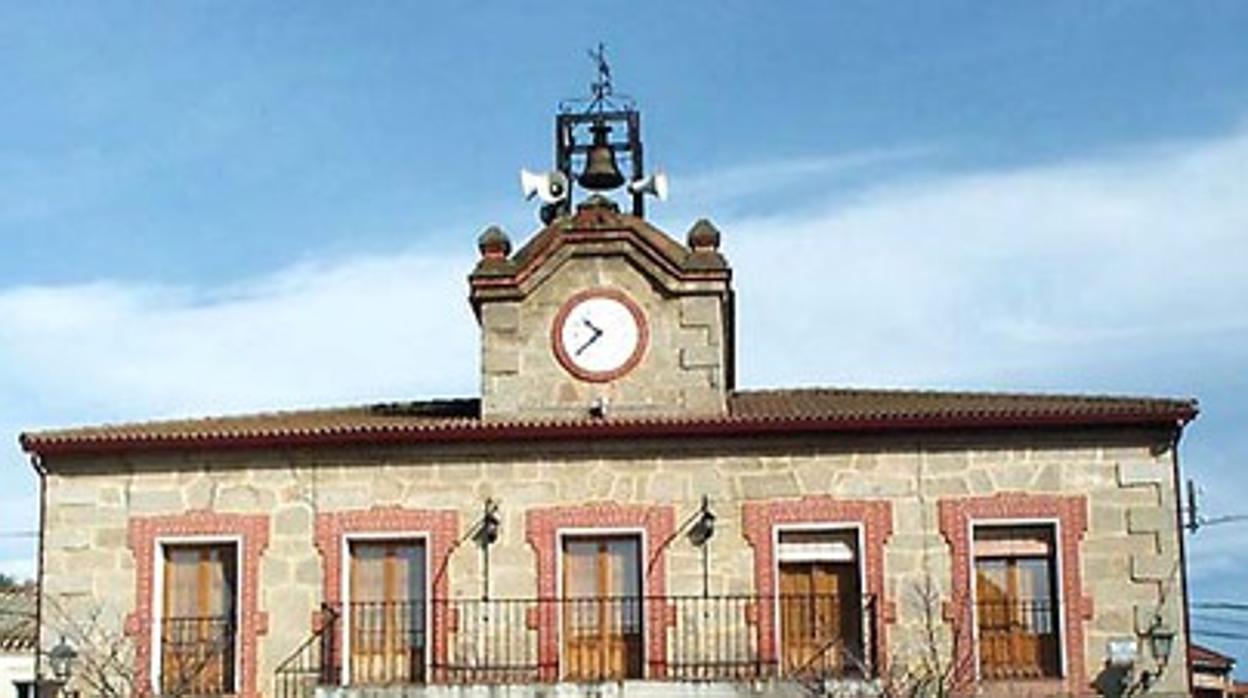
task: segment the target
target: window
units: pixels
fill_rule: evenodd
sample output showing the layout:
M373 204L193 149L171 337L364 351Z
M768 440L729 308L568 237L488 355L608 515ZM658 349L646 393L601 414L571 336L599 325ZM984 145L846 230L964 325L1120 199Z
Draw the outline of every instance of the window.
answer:
M786 675L816 674L822 676L835 676L863 669L863 622L864 611L860 577L857 532L853 530L780 531L778 555L780 636L782 669Z
M160 688L164 695L220 695L235 692L235 660L237 633L236 612L238 595L237 548L233 543L213 544L180 544L163 546L163 595L160 620Z
M426 568L424 543L417 540L358 540L349 542L350 563L347 620L349 631L349 679L352 684L422 683L425 679L426 625Z
M1014 526L992 525L976 525L973 532L976 607L980 676L985 679L1020 679L1051 678L1060 676L1059 637L1059 603L1053 525Z
M571 680L588 680L641 678L643 672L642 643L641 544L638 536L596 536L592 537L566 537L563 542L563 577L562 622L564 642L564 677Z

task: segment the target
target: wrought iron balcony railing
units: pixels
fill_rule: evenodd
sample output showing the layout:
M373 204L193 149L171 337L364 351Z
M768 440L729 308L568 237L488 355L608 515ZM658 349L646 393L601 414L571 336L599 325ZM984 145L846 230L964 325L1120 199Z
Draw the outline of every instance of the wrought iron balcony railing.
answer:
M621 680L710 681L750 681L784 677L803 681L874 676L877 609L872 597L817 595L775 596L729 595L552 599L466 599L376 603L366 602L324 606L322 628L278 668L278 698L301 698L317 685L488 684Z
M232 616L202 616L198 617L171 617L160 619L160 686L162 695L171 696L195 695L200 696L235 694L235 678L236 624Z
M994 600L979 600L976 604L980 674L984 679L1030 679L1059 675L1058 605L1050 599L998 599Z

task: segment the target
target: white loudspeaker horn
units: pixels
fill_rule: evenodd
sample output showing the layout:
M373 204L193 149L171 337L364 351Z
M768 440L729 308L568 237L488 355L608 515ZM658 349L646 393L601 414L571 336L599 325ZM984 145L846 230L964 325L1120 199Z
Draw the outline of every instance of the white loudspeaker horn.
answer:
M661 201L667 201L669 190L669 181L667 176L663 171L658 171L643 178L635 181L628 185L628 192L635 194L648 194L656 197Z
M556 203L566 198L569 190L569 182L567 176L558 170L546 173L536 173L522 168L520 175L522 190L527 201L536 196L546 203Z

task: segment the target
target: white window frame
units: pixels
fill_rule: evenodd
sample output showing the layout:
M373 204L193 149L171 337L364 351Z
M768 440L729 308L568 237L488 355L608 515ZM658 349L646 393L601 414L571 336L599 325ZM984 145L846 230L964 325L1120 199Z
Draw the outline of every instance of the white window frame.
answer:
M566 667L566 640L563 636L564 629L563 620L563 574L564 542L566 538L616 538L628 536L639 538L639 561L642 632L642 640L641 645L643 674L648 665L649 635L651 631L647 599L649 592L647 574L649 563L648 542L645 527L570 527L556 529L556 598L550 602L556 603L555 626L556 639L559 649L559 680L563 682L563 671Z
M233 685L229 694L239 694L241 662L241 648L239 637L245 630L241 627L243 608L243 591L246 585L244 565L244 543L242 535L208 535L204 536L158 536L154 539L152 622L150 645L153 649L150 661L151 688L155 695L160 695L163 681L163 647L160 629L163 620L165 589L165 551L168 547L191 546L207 546L233 544L235 553L234 626L234 669L232 673Z
M773 524L771 533L773 556L771 569L773 594L772 602L773 626L773 646L776 652L777 672L783 669L782 644L779 569L781 562L779 553L781 534L785 532L823 532L832 533L848 531L854 531L856 535L858 577L860 602L868 594L867 589L865 535L865 524L858 521L813 522ZM872 636L871 641L876 641Z
M350 531L343 535L341 541L340 593L339 598L343 600L340 630L341 634L342 662L340 685L346 687L350 685L351 671L351 633L350 616L351 602L350 589L352 562L350 547L352 542L383 542L387 541L404 542L420 542L424 549L424 608L426 640L424 651L424 671L428 672L431 667L431 651L435 640L432 619L432 575L430 536L428 531L369 531Z
M967 538L969 551L967 558L969 583L970 615L974 665L974 675L976 682L981 681L980 646L977 595L977 579L975 547L975 530L979 528L1035 527L1050 526L1053 537L1052 557L1054 562L1053 594L1056 598L1058 669L1058 675L1052 679L1064 679L1068 676L1066 642L1066 602L1063 583L1064 571L1062 567L1061 522L1059 518L1051 517L1033 518L971 518L968 522Z

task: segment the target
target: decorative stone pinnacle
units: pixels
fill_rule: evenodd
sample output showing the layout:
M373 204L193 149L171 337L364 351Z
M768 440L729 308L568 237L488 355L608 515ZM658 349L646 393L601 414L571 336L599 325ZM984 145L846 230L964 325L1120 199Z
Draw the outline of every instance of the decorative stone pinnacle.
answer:
M690 248L696 252L713 252L719 248L721 235L717 228L706 219L699 219L692 227L687 235L687 241Z
M511 241L503 230L497 226L490 226L478 237L478 247L482 257L486 259L506 259L510 253L512 248Z

